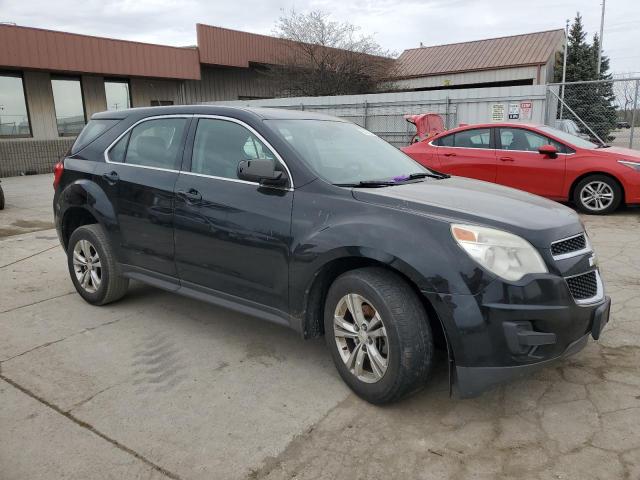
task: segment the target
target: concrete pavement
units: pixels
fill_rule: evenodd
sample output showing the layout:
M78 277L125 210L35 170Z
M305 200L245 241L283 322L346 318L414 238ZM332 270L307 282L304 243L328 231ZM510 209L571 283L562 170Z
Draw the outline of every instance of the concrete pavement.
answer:
M434 379L425 391L390 407L374 407L356 398L342 383L321 340L303 341L290 330L133 282L129 294L121 301L105 307L91 307L75 294L67 272L65 258L52 229L0 237L0 477L4 480L73 478L274 479L364 478L459 479L640 479L640 273L640 211L628 209L610 217L583 217L600 258L604 278L614 302L612 318L599 343L591 342L583 352L529 378L499 388L471 401L448 398L445 364L439 362ZM0 213L0 225L11 225L23 217L50 221L50 176L2 180L8 192L32 191L25 201L8 200L8 209Z

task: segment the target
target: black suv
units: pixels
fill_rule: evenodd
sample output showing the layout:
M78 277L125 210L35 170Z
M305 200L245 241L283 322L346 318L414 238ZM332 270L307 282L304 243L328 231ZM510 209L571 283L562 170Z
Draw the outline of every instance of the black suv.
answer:
M88 302L99 306L123 297L131 278L293 328L306 338L324 335L340 375L357 394L373 403L389 402L420 388L428 379L437 345L448 351L451 384L463 397L475 395L495 384L519 376L582 349L591 334L596 340L608 319L610 306L585 229L574 211L542 198L493 184L449 176L426 169L364 128L339 119L306 112L214 106L184 106L135 109L95 114L55 172L54 211L59 238L68 255L68 269L78 293Z

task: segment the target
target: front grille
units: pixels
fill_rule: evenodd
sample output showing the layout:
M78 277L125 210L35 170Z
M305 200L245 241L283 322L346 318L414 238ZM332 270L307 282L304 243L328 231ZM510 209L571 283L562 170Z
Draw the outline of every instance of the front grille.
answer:
M587 245L585 234L581 234L576 236L566 239L555 242L551 244L551 250L553 257L558 256L578 251L585 249Z
M596 271L592 271L587 273L565 279L572 295L575 300L583 300L592 298L596 296L598 292L598 284Z

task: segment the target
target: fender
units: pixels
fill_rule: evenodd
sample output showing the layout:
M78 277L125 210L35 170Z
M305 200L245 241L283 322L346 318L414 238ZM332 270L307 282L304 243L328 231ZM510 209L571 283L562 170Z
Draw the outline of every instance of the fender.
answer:
M65 215L70 208L81 208L89 213L112 235L119 230L119 226L115 209L111 201L101 187L93 181L85 179L79 179L65 186L63 190L59 193L59 199L53 203L57 206L56 217L56 225L61 235Z

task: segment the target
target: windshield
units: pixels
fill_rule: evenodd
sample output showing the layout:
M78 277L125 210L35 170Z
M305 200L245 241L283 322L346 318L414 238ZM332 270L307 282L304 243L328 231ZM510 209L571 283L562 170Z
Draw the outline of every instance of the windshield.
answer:
M367 130L351 123L320 120L266 120L296 151L302 158L319 176L332 183L341 185L380 180L390 181L413 174L430 172L399 150Z
M545 133L552 135L565 142L569 143L574 146L579 148L592 149L598 148L599 146L587 140L567 132L562 131L548 126L544 126L539 128L539 130Z

